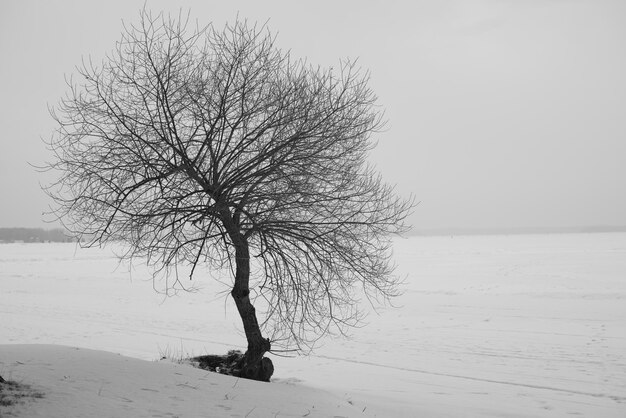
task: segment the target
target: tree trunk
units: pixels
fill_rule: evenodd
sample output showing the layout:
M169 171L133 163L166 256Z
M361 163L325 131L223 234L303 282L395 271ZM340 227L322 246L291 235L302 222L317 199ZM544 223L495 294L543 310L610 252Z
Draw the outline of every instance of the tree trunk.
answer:
M241 377L255 380L268 381L273 373L273 365L270 359L263 357L266 352L270 350L271 346L269 339L263 337L259 326L254 307L251 302L249 296L250 260L248 243L241 233L230 228L235 226L231 219L232 225L227 225L227 230L235 248L236 268L235 280L231 295L234 300L243 323L244 330L248 344L247 350L241 364Z

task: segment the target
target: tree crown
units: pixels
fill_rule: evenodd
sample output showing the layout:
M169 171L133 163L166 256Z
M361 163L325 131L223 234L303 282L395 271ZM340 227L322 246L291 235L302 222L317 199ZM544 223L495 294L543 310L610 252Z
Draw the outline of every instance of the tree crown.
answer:
M47 189L56 201L55 212L77 236L89 236L88 246L120 239L128 245L127 257L144 257L159 270L183 263L193 266L204 263L215 268L236 267L236 247L244 242L250 249L253 270L252 295L262 301L266 325L274 340L301 347L333 328L357 323L355 284L362 284L368 295L393 296L397 291L397 279L392 276L390 234L403 232L412 201L400 199L365 160L373 145L371 134L383 128L383 114L368 84L369 77L352 61L343 61L337 70L315 67L275 47L275 37L265 28L238 21L218 31L211 26L193 28L188 19L155 16L144 10L139 25L126 27L115 49L98 67L89 62L78 69L79 81L69 80L69 92L53 113L59 128L48 143L56 158L48 167L59 173L59 179Z

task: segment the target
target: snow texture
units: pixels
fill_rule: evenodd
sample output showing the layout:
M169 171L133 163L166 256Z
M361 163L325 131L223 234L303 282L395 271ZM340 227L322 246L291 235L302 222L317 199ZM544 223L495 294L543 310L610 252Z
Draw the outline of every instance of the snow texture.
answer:
M310 357L271 357L277 369L271 384L244 381L169 362L153 362L163 356L180 357L242 349L245 340L227 286L209 278L192 282L198 290L168 298L154 291L150 274L143 266L120 266L108 249L77 249L73 244L1 244L0 252L0 375L32 386L47 396L22 406L18 416L76 417L81 416L231 416L526 417L626 417L626 233L588 234L436 237L401 238L394 244L398 273L406 277L405 293L393 303L397 306L371 310L365 327L354 330L349 338L328 338ZM162 290L165 283L157 280L153 285Z

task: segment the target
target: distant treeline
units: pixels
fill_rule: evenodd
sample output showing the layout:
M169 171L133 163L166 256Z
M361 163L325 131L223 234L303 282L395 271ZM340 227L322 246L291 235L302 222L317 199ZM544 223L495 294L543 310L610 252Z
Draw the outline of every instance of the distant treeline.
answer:
M0 228L0 243L23 242L33 243L38 242L71 242L74 240L67 236L64 230L60 228L55 229L31 228Z

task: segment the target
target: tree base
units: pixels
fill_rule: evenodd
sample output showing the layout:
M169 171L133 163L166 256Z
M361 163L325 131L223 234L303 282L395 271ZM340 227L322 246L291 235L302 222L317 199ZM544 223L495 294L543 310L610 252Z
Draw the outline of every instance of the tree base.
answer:
M268 357L263 357L259 363L252 365L245 365L241 368L240 373L240 377L253 380L269 382L272 375L274 371L274 367L272 362ZM242 363L245 361L243 359Z
M246 365L246 357L241 351L235 350L230 350L227 355L207 355L194 357L190 359L198 367L202 369L223 374L259 381L269 382L274 370L272 360L263 356L257 364Z

